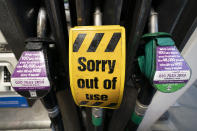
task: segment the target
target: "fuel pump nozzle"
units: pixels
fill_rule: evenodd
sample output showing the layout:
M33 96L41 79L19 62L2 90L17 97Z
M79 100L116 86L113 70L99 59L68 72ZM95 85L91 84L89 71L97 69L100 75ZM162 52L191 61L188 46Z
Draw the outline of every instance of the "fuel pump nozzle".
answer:
M52 123L52 128L56 131L63 131L64 129L62 121L60 112L58 107L56 98L55 93L52 88L51 90L47 95L42 98L41 97L41 101L47 110L48 112L49 117ZM37 25L37 37L43 39L41 38L45 38L46 34L47 20L47 15L45 9L41 7L38 14ZM47 47L42 47L45 48Z

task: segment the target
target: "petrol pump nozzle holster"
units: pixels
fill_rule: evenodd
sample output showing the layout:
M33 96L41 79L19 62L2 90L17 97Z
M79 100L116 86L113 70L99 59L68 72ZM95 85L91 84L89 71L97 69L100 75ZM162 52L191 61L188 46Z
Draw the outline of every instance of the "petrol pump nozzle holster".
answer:
M50 51L48 50L49 48L49 44L53 44L56 42L49 38L31 37L33 38L28 38L25 42L25 48L29 51L43 51L45 60L47 75L51 83L51 78L49 66L50 64L49 65L50 60L49 59Z
M28 51L39 51L45 49L47 49L49 44L54 43L54 41L48 38L43 38L35 37L33 38L28 38L25 42L25 46Z
M141 71L149 80L152 83L156 68L156 47L159 46L174 46L175 44L175 43L171 37L171 35L167 33L163 32L159 32L155 33L149 33L142 36L142 38L146 43L145 48L145 52L144 56L139 56L138 59L138 63Z
M12 84L14 89L21 95L27 98L34 99L42 98L47 95L50 91L52 83L53 83L50 72L51 68L54 68L51 66L49 67L50 63L52 63L50 49L49 50L49 45L50 43L54 43L54 41L48 38L42 38L36 37L34 38L30 38L25 41L25 46L26 50L22 53L21 58L20 58L18 63L12 76ZM18 83L20 84L15 84L16 82L14 81L22 81L22 84ZM28 84L23 84L24 83L30 83Z

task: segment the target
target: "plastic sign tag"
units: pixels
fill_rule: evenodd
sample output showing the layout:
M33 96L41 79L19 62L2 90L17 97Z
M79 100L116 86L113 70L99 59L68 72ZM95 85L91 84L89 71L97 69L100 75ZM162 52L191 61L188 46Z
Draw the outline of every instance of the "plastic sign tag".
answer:
M81 27L75 27L70 30L69 41L69 62L70 80L70 84L73 96L75 101L77 105L82 106L94 107L109 108L113 109L118 108L122 100L123 90L124 90L125 70L125 28L118 26L83 26Z
M12 86L15 90L17 92L21 95L28 98L40 98L44 96L48 93L50 89L50 85L49 80L47 76L46 66L44 56L43 51L24 51L21 56L16 67L15 68L14 72L11 77L11 82Z
M187 64L184 59L179 52L175 46L158 46L156 50L156 70L153 83L156 88L161 91L167 93L174 92L185 86L185 85L188 81L190 79L191 73L190 67Z

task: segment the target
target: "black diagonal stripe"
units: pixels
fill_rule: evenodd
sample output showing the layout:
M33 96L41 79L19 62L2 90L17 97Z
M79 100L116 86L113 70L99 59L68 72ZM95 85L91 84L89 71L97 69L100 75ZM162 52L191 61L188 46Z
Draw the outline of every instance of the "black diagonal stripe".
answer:
M89 102L87 101L82 101L81 100L80 105L85 105Z
M100 42L103 37L104 33L96 33L87 51L88 52L95 52Z
M113 52L117 45L120 39L121 35L121 33L114 33L109 43L108 44L107 49L106 47L105 52Z
M104 107L112 107L117 105L117 103L111 103L108 105Z
M98 106L102 104L104 102L95 102L95 103L91 105L93 106Z
M78 51L81 46L81 45L83 42L85 38L86 34L78 34L78 35L73 45L73 52L78 52Z

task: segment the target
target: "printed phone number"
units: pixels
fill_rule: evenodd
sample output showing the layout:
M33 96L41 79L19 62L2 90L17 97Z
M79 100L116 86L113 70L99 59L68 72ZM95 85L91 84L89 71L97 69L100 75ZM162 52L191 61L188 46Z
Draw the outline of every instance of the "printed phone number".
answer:
M186 77L186 74L159 74L159 78L167 78L165 77L170 78L177 77L181 78Z

